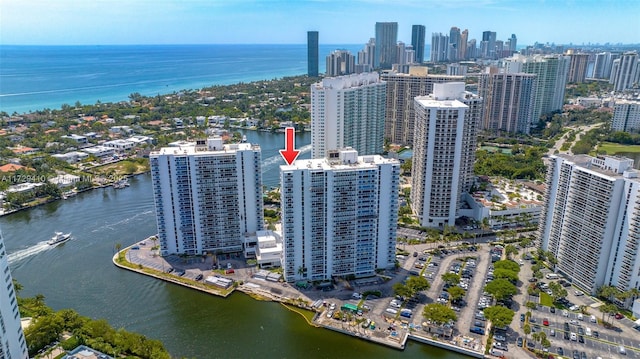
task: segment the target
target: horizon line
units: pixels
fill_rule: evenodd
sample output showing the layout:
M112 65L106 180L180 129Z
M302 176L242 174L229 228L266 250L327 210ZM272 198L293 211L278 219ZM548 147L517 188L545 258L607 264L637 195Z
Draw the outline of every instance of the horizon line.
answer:
M307 45L306 41L305 43L168 43L138 44L133 43L129 44L57 44L0 44L0 47L5 46L26 46L42 47L49 46L54 47L69 46L88 47L111 46L200 46L223 45L232 46L261 45L265 46L288 45ZM613 43L609 42L603 43L588 43L576 44L572 43L536 42L536 44L547 44L559 46L640 46L640 42L636 43ZM319 43L320 45L367 45L363 43ZM530 44L517 45L520 46L534 46ZM425 43L425 46L430 46L430 43Z

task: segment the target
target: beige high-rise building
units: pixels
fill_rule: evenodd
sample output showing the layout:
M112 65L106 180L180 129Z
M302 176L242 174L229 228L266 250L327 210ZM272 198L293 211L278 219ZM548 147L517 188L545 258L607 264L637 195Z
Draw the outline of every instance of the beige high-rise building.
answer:
M446 225L453 226L462 202L463 193L468 192L473 182L473 170L477 140L477 135L482 113L482 99L478 96L466 91L464 82L452 82L433 84L433 93L427 96L415 97L415 107L416 121L412 173L411 206L414 213L419 217L421 226L441 228Z
M510 133L520 133L529 134L533 122L533 114L535 102L535 92L537 81L535 74L499 72L498 68L490 68L478 78L478 95L483 98L483 113L482 128L491 131L504 131Z
M409 146L413 144L414 127L415 116L413 99L417 96L424 96L432 93L434 84L447 82L464 81L464 76L429 75L426 67L413 66L409 70L409 74L397 73L386 73L382 74L382 81L387 83L385 119L385 139L389 140L391 143Z
M588 63L589 58L589 54L576 53L578 54L569 54L570 60L568 79L568 83L582 83L585 81Z

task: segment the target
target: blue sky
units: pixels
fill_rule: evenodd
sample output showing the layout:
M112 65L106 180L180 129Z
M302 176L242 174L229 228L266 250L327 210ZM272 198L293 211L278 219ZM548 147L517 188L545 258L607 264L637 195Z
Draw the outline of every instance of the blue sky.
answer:
M640 0L437 0L289 0L7 0L0 0L0 44L26 44L49 45L72 44L189 44L216 43L261 44L306 43L306 30L319 30L321 44L363 44L374 35L375 21L395 21L399 23L399 41L410 42L412 24L426 25L428 43L432 32L448 32L452 26L469 29L469 38L481 39L481 31L496 31L498 39L505 40L514 32L520 45L547 42L560 44L605 43L640 43Z

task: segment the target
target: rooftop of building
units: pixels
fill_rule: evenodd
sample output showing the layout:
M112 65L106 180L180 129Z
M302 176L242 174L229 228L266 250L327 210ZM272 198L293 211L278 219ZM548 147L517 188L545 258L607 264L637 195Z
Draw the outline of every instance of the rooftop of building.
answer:
M562 158L578 166L609 177L612 178L623 178L632 179L640 182L640 178L638 177L639 172L633 168L634 160L624 157L602 155L597 157L595 157L583 154L578 155L562 154L557 154L550 157L555 157Z
M378 165L383 164L400 164L396 159L388 159L378 155L374 155L358 156L357 151L351 148L346 148L339 150L333 150L328 152L327 157L319 159L298 160L290 165L281 165L281 171L291 170L310 169L332 170L357 169L363 169L374 168Z
M112 357L89 347L81 345L71 351L62 358L65 359L113 359Z
M248 143L228 144L224 144L221 137L212 137L205 140L199 140L195 142L184 142L178 143L174 146L164 147L156 151L151 152L151 155L206 155L219 154L234 153L237 151L242 151L255 150L261 148L257 145Z
M517 181L502 179L492 179L488 182L484 182L486 186L484 189L473 192L472 196L475 202L495 210L503 210L519 208L529 208L543 205L542 197L544 189L543 186L535 185L535 183L524 181Z

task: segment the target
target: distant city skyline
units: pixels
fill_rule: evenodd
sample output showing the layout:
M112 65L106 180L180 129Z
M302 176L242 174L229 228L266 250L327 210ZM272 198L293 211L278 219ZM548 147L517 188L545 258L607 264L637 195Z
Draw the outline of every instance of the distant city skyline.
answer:
M497 32L497 40L506 41L514 32L517 36L519 45L530 45L536 42L579 45L590 43L640 43L640 23L637 18L640 8L640 2L631 0L613 1L541 1L499 0L463 0L455 2L424 0L355 0L351 1L325 0L306 1L264 0L190 0L186 1L170 0L149 1L99 0L90 2L79 0L59 0L54 2L41 0L3 0L0 15L0 31L3 45L98 45L121 44L305 44L308 30L319 31L320 44L364 44L375 35L375 22L398 22L398 41L411 42L412 25L426 25L426 34L437 32L448 33L452 26L469 30L469 39L481 40L483 31Z

